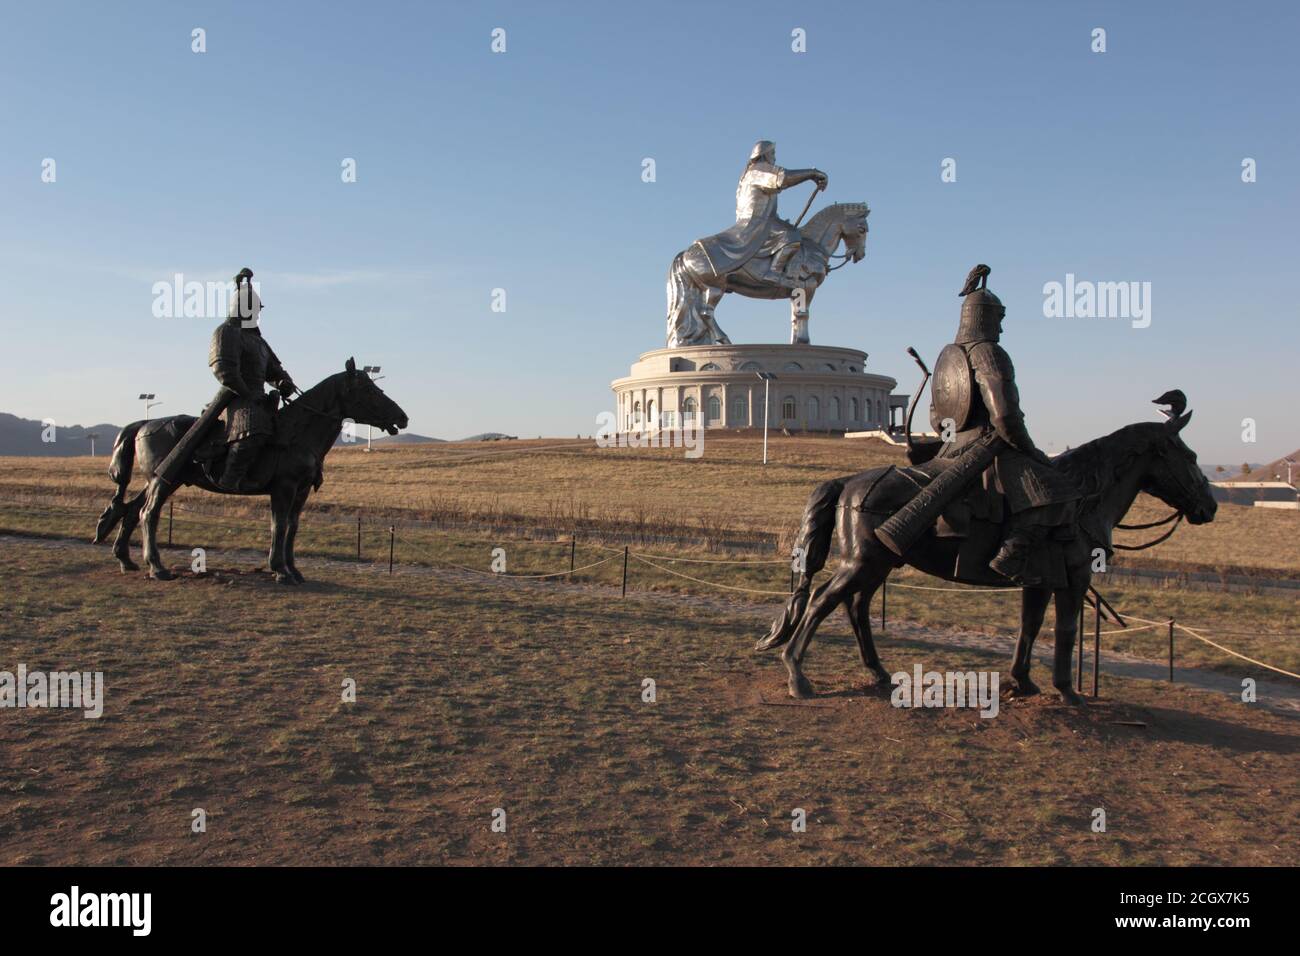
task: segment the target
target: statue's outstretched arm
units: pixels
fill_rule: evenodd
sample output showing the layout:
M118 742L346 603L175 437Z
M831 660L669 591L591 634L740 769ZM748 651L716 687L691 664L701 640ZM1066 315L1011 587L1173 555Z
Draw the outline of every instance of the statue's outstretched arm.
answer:
M810 180L817 182L819 188L824 189L828 184L828 175L818 169L813 168L809 169L785 170L784 182L781 187L783 190Z

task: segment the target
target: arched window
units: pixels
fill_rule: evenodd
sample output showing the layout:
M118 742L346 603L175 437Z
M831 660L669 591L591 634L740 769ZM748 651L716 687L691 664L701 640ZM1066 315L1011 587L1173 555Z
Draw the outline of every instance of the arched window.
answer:
M850 421L857 423L859 420L859 403L857 397L850 398Z
M696 418L697 405L694 397L686 397L683 407L683 425L690 425L694 423Z
M783 399L782 408L782 419L788 421L793 421L797 416L797 404L796 399L792 396L787 396Z
M802 367L799 363L795 362L789 362L785 364L784 369L786 371L801 371Z
M719 398L715 395L709 396L707 405L709 422L720 422L722 417L722 404Z
M642 419L642 407L640 401L635 401L633 408L633 422L636 426L640 426Z
M876 404L877 414L877 421L884 425L887 421L887 419L883 401L877 400Z
M699 371L721 371L720 366L713 362L709 362L700 367Z
M740 367L739 371L761 371L762 367L759 363L752 361L744 363Z
M735 427L742 427L748 424L748 414L747 401L743 398L733 398L731 413L731 420L729 424Z
M823 369L825 370L833 372L837 371L837 367L831 363L824 363Z
M650 400L647 405L647 419L648 427L655 430L659 424L656 418L656 405L654 400Z
M837 422L841 420L841 403L838 396L833 396L830 401L830 421Z
M815 396L810 396L807 401L807 417L810 422L820 421L820 400Z

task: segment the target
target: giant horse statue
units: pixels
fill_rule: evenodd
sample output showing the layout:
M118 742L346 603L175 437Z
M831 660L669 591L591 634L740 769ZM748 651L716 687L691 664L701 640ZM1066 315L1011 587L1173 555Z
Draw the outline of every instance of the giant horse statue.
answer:
M978 561L961 561L961 552L969 537L940 535L930 527L898 555L883 542L877 530L955 466L953 459L933 458L924 462L925 453L912 454L909 426L909 457L916 463L908 467L887 466L828 481L815 488L808 501L795 547L803 565L797 588L757 649L782 647L790 696L805 699L814 693L800 666L818 626L838 606L844 603L863 664L882 684L891 682L873 643L868 610L873 595L895 568L905 564L945 580L983 586L1007 586L1009 582ZM1170 405L1165 421L1132 424L1057 456L1051 464L1079 487L1083 495L1074 519L1076 533L1053 543L1063 579L1022 588L1021 623L1011 671L1016 693L1025 697L1039 692L1030 677L1031 652L1050 600L1056 601L1053 686L1069 704L1085 704L1072 687L1072 653L1086 594L1091 583L1095 548L1112 556L1112 535L1140 492L1159 498L1192 524L1212 522L1217 508L1208 480L1180 434L1192 416L1182 392L1173 389L1155 402ZM840 541L840 565L829 578L812 591L814 576L825 566L835 533Z
M827 187L827 175L816 169L785 169L775 164L775 144L762 140L756 144L736 190L736 224L721 233L698 240L672 260L667 279L667 343L669 347L731 343L715 321L714 310L724 294L731 292L758 299L789 299L791 304L791 344L808 343L809 307L815 292L831 271L864 258L869 209L865 203L836 203L821 210L801 227L782 219L777 212L777 196L781 191L810 180L817 185L804 210L810 208L813 197ZM846 252L836 254L842 242ZM834 257L843 261L831 266Z
M247 490L232 491L220 484L227 446L223 435L215 435L185 462L173 482L154 473L196 420L191 416L174 416L132 423L121 430L115 442L108 473L118 489L98 521L94 542L102 542L115 526L119 528L112 550L123 572L140 570L129 555L130 538L137 525L143 522L143 555L152 578L165 580L175 577L160 560L156 537L161 508L180 485L193 485L218 494L268 495L270 499L273 522L269 566L281 584L300 584L305 580L294 564L294 544L301 511L311 491L323 482L323 459L341 433L345 420L382 428L392 434L408 426L407 414L349 359L343 372L333 374L279 409L274 418L274 436L251 467ZM125 499L135 467L150 477L144 489L129 500Z

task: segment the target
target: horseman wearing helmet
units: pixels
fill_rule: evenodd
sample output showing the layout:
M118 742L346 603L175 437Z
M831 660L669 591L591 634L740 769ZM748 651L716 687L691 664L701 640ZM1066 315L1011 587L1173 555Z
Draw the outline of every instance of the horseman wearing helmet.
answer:
M777 196L781 191L810 180L815 181L820 189L826 189L828 176L818 169L788 170L776 165L775 143L764 140L755 144L738 184L736 194L736 224L718 234L697 241L703 250L715 275L722 276L737 271L755 257L773 256L772 272L783 273L799 249L800 231L777 214Z
M981 264L971 271L964 289L958 333L953 343L945 347L936 363L932 393L931 424L945 439L937 458L957 459L974 443L994 433L1006 443L985 475L985 487L1004 496L1008 515L1001 549L988 565L996 572L1025 586L1043 583L1029 560L1051 528L1069 524L1080 492L1067 477L1055 469L1046 455L1037 448L1024 423L1012 360L999 343L1005 309L999 298L985 287L990 268Z
M295 385L263 337L258 326L262 303L251 281L254 272L244 267L235 278L235 294L228 311L228 318L213 333L210 344L209 365L218 381L235 395L222 413L228 450L220 487L233 492L249 491L248 472L272 431L272 415L279 396L264 394L265 384L276 386L282 394L293 392Z

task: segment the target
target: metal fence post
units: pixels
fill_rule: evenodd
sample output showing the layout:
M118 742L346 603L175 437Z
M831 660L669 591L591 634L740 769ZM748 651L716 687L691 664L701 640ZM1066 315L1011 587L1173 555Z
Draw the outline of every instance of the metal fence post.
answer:
M168 547L172 546L173 540L173 516L174 502L169 502L168 538L167 541Z
M395 525L390 525L390 548L389 569L389 573L393 574L393 563L395 534Z
M1168 623L1168 664L1169 682L1174 682L1174 629L1175 623L1172 618Z
M1100 596L1098 594L1095 608L1094 631L1093 689L1091 694L1095 700L1099 695L1099 672L1101 625L1101 613L1102 609Z
M627 590L627 581L628 559L629 551L628 546L625 546L624 553L622 584L622 596L625 597Z
M571 574L574 570L576 561L576 531L575 531L571 540L570 569Z
M886 630L887 610L888 577L886 578L882 585L881 594L881 621L880 628L882 633Z
M1078 625L1076 633L1076 638L1078 645L1078 666L1077 685L1076 689L1079 693L1083 693L1084 648L1082 636L1085 618L1084 612L1086 604L1081 603L1078 618Z
M357 513L357 520L356 545L356 555L358 560L361 560L362 555L361 548L362 524L362 518L360 513Z

